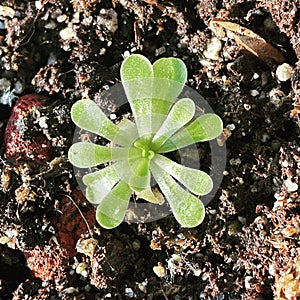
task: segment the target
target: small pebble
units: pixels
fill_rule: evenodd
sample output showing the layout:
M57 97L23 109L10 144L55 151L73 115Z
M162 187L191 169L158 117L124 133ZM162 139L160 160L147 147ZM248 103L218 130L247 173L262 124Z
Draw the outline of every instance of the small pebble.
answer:
M78 294L78 289L77 289L73 287L70 287L66 288L62 291L66 294L72 294L77 292Z
M123 53L123 57L126 58L129 56L130 56L130 52L127 50Z
M252 79L255 80L259 78L261 76L259 74L255 73L254 72Z
M14 85L14 90L15 94L19 94L18 95L22 93L24 90L24 84L19 80L17 80Z
M111 120L116 120L117 117L116 114L112 114L114 113L110 114L110 116L109 116Z
M100 16L97 17L97 23L100 25L102 25L107 28L109 32L114 33L117 31L118 27L118 14L112 9L104 9L104 8L100 10Z
M270 101L275 107L279 108L283 103L286 98L286 94L285 96L284 92L277 88L273 88L269 93Z
M210 40L212 41L207 45L207 48L203 53L206 58L213 60L218 60L219 58L219 52L221 51L222 47L222 43L218 38L214 37Z
M0 91L4 91L9 90L11 86L11 82L6 78L0 78Z
M254 97L258 96L260 94L259 91L258 91L254 89L255 90L250 90L250 95Z
M267 124L271 125L272 123L271 119L268 117L265 119L266 124Z
M0 97L0 103L4 105L7 105L12 106L12 101L16 99L18 97L14 94L15 92L14 90L10 90L10 85L11 85L10 81L5 78L1 78L0 81L0 91L2 91L2 95Z
M246 111L249 111L251 109L251 105L249 104L244 103L246 104L243 105Z
M164 266L160 265L156 266L154 266L153 269L154 272L157 276L161 278L166 276L166 270Z
M177 233L177 237L180 239L185 239L185 235L183 233L179 233L178 235Z
M205 281L209 279L209 275L207 273L203 273L202 278L201 276L202 281Z
M270 140L270 137L268 133L263 133L262 136L261 140L264 144L265 143Z
M137 285L140 291L141 291L146 294L147 292L147 278L145 281L141 283L137 283Z
M0 5L0 16L8 17L13 18L15 15L15 10L10 7L6 6Z
M230 125L229 123L226 127L228 130L233 131L235 128L235 126L232 122Z
M11 239L6 236L2 236L1 238L0 236L0 244L4 245L9 243L11 240Z
M72 23L75 23L76 24L80 22L80 16L79 12L75 12L77 13L74 13L72 21Z
M250 289L252 285L251 286L250 280L253 278L250 276L246 276L245 279L245 289L248 290Z
M37 10L38 10L42 9L43 5L41 1L35 1L35 6Z
M89 17L85 17L82 21L82 23L81 21L82 25L86 26L90 26L92 24L93 18L92 16L87 16Z
M289 64L285 63L282 63L284 64L278 66L276 70L276 75L279 81L284 82L290 79L291 79L293 73L293 69L292 68Z
M77 252L84 254L88 256L92 256L96 249L98 242L97 240L93 238L88 238L90 239L86 239L78 240L76 247Z
M38 122L40 127L46 129L48 128L47 119L49 119L45 116L44 116L40 118L39 118Z
M130 288L125 288L125 296L131 298L135 297L136 296L132 289Z
M296 182L292 182L291 179L288 179L284 181L286 187L289 192L294 192L298 190L298 184Z
M68 27L67 27L63 29L62 29L59 34L62 39L64 40L68 40L74 38L75 38L76 34L72 28Z
M51 18L55 20L60 16L62 15L62 10L58 8L51 13Z
M100 55L104 55L106 52L106 48L101 48L99 52Z
M0 22L0 30L4 30L5 29L5 25L1 20Z
M274 264L270 264L268 269L269 273L271 276L275 276L275 271Z
M65 15L61 15L57 17L57 22L60 23L64 22L67 18L67 15L63 14Z
M52 19L50 22L44 25L45 30L46 29L50 29L51 30L55 29L57 25L56 24Z
M234 166L237 165L241 164L241 162L240 158L235 159L233 158L229 160L230 165Z
M87 277L87 273L88 275L86 268L87 270L88 265L84 262L81 262L81 264L80 262L76 268L76 273L84 277Z
M241 224L245 225L247 220L245 217L239 216L238 215L238 220Z
M159 56L166 52L166 48L164 46L162 47L161 47L155 50L155 56Z
M288 161L286 160L285 159L282 163L282 167L287 168L289 165Z
M253 184L250 189L251 194L252 193L256 193L257 191L257 189Z

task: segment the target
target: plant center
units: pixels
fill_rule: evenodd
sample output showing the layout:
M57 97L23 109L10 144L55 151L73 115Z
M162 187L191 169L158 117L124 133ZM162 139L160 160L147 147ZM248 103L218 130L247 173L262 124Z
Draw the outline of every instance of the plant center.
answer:
M148 158L150 160L154 157L155 153L154 151L150 149L147 143L144 139L140 139L134 142L134 146L142 151L142 157L144 158Z

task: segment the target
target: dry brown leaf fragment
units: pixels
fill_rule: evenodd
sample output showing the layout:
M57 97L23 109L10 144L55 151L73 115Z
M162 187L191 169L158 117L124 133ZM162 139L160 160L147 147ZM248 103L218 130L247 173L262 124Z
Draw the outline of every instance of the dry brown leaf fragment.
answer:
M281 52L268 43L261 37L259 35L248 29L235 23L230 22L218 19L215 19L210 22L210 27L215 34L219 37L222 38L226 36L230 38L235 40L237 44L238 44L264 61L268 61L272 59L277 63L281 63L285 61L284 57Z

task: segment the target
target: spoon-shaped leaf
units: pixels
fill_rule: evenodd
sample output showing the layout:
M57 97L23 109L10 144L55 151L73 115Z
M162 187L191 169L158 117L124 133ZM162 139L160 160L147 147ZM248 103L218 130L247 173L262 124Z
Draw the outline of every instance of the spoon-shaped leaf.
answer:
M153 77L153 68L151 63L147 58L142 55L138 54L133 54L129 56L123 61L123 62L121 66L120 73L122 82L129 82L127 81L143 78L148 78ZM136 92L134 91L130 91L131 93Z
M191 99L187 98L183 98L176 102L171 109L168 114L164 122L158 131L153 138L151 148L155 150L159 148L165 141L177 131L181 128L193 118L195 111L195 104Z
M197 195L203 195L207 194L211 191L213 187L213 183L211 177L206 173L202 171L186 167L175 162L161 155L158 154L154 156L153 161L156 165L163 169L184 185L186 187L193 193Z
M190 124L170 137L158 150L159 153L164 153L179 149L194 143L211 140L215 138L221 134L223 130L223 124L221 118L215 114L209 113L202 115Z
M166 116L171 106L181 92L187 79L187 70L185 65L183 61L177 58L171 57L169 58L161 58L154 62L153 67L154 72L153 89L152 114L154 114ZM161 124L154 123L152 127L153 132L157 131Z
M205 209L203 204L200 199L199 199L182 188L171 176L158 166L155 163L151 162L151 170L154 177L166 198L169 203L175 218L183 227L194 227L199 225L203 221L205 214Z
M69 148L68 155L69 161L75 166L81 168L86 168L91 167L117 159L120 160L126 158L128 155L128 149L119 147L108 147L86 142L79 142L74 144Z
M172 105L182 90L187 79L187 70L185 65L182 60L176 58L170 57L172 58L162 58L154 62L153 66L154 74L153 84L152 107L152 117L151 128L152 132L156 132L161 126Z
M125 183L121 181L110 191L97 207L96 214L96 218L99 224L103 227L107 229L111 229L117 227L123 220L125 216L126 210L127 210L130 198L132 192L129 186Z
M120 73L121 79L126 95L131 107L140 136L141 136L147 133L151 127L151 119L152 99L153 85L152 81L153 77L153 68L151 62L145 57L139 54L132 54L124 60L121 66Z
M175 81L181 84L181 88L184 85L187 79L187 69L183 61L177 58L171 57L167 57L169 58L161 58L154 62L153 66L154 76L156 78L166 78L170 80ZM172 97L175 96L175 99L181 91L181 89L178 94L172 94ZM167 91L170 93L176 91Z
M82 178L85 185L87 185L86 194L86 198L93 204L99 204L120 180L120 178L116 172L116 169L114 165L109 166L104 168L96 172L87 174ZM114 164L121 164L122 162L120 161Z
M73 121L77 126L81 128L97 134L111 141L113 140L120 145L124 146L129 144L130 137L126 132L109 120L97 104L93 101L89 99L83 99L78 101L72 106L71 111L71 117Z

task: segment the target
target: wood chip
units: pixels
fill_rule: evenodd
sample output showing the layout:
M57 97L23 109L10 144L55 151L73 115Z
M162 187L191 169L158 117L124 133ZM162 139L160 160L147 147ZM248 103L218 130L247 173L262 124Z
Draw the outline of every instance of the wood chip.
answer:
M284 57L281 52L268 43L261 37L252 31L235 23L230 22L218 19L215 19L210 22L210 27L215 34L219 37L223 38L225 36L235 40L237 44L241 46L259 58L267 62L273 59L277 63L282 63L285 61Z

